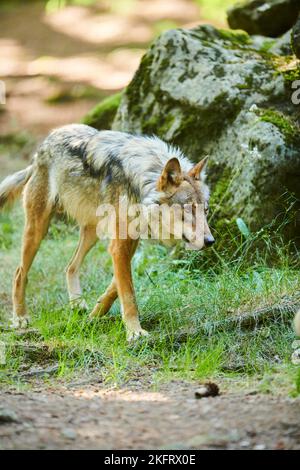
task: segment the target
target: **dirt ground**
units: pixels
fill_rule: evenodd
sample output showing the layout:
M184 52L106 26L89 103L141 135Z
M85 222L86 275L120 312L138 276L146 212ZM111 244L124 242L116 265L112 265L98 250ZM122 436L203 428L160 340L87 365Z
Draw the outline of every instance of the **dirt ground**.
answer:
M218 397L198 400L194 397L196 385L174 382L154 392L146 385L121 389L108 389L96 381L55 385L39 384L22 391L12 388L0 390L0 449L227 449L300 449L300 399L294 399L227 392ZM195 6L187 0L145 0L132 12L113 15L105 10L96 12L82 7L70 7L47 16L39 2L19 6L18 10L8 9L1 13L0 42L0 78L6 83L7 102L0 110L0 137L9 141L25 130L30 137L29 147L20 149L21 158L4 149L0 150L0 172L2 176L25 166L24 159L29 159L31 147L53 127L79 120L100 98L123 88L130 80L146 47L165 19L180 25L199 23Z
M24 2L15 7L7 5L0 10L0 78L6 85L6 103L0 110L0 142L1 136L24 130L39 139L52 128L68 123L77 122L97 103L104 97L122 89L129 83L139 63L149 44L162 30L178 26L194 26L200 23L199 12L194 3L189 0L138 0L133 7L125 10L108 7L109 2L102 1L97 7L71 6L52 12L45 12L45 2Z
M294 399L246 394L225 394L218 397L197 399L194 396L196 386L175 381L155 392L139 388L131 389L108 389L97 383L86 385L79 382L57 388L37 388L30 392L4 391L0 392L0 449L167 449L171 450L194 449L300 449L300 425L299 421L300 399ZM12 422L1 422L1 413L10 417Z

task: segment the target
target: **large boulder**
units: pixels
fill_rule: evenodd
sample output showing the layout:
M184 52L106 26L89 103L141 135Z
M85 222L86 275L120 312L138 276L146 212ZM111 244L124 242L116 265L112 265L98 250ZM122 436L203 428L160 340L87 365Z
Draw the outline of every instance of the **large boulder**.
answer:
M210 26L204 26L189 30L170 30L158 38L143 58L136 74L124 93L112 129L148 134L156 134L167 141L179 146L192 160L197 161L205 155L209 154L208 179L212 187L212 201L215 227L233 223L236 217L242 217L253 230L274 221L292 201L298 199L293 209L299 209L300 191L300 138L297 107L291 103L291 81L294 77L293 63L268 52L261 42L253 41L246 33L218 30ZM290 224L289 238L299 233L299 217Z
M295 24L300 8L300 4L299 0L254 0L236 4L230 8L227 15L229 26L234 29L242 29L246 31L250 34L256 34L273 37L277 37L288 31Z

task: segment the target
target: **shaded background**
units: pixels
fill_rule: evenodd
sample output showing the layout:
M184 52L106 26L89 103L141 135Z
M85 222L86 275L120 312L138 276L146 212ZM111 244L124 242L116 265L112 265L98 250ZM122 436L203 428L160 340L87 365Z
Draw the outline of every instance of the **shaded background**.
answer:
M67 123L80 121L87 111L103 98L122 89L130 82L142 56L152 40L165 30L177 27L189 27L208 22L220 27L226 27L226 8L236 0L89 0L7 1L0 1L0 79L6 83L6 104L0 107L0 176L4 176L15 169L24 167L24 159L29 159L38 140L44 137L50 129Z

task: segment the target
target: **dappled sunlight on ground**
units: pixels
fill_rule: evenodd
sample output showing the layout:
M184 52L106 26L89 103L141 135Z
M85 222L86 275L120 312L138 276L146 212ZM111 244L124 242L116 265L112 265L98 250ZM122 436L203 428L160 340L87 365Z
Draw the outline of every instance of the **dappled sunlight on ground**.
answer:
M1 59L0 64L0 75L2 79L11 75L22 75L26 74L26 66L28 59L26 49L15 39L4 38L0 38L0 55Z
M139 44L143 44L151 40L153 36L151 25L140 23L136 21L136 19L131 16L126 17L112 14L93 15L87 8L73 7L69 7L50 15L45 15L43 22L49 25L55 30L80 40L98 44L111 46L120 45L125 45L129 43ZM75 26L80 23L80 28Z
M69 390L65 391L66 396L68 394L77 398L81 398L90 399L97 397L107 401L112 400L118 400L124 402L167 402L171 400L171 397L159 392L137 391L127 390L125 389L111 390L103 388L99 388L95 389L91 388L84 388L86 389L74 390Z
M138 65L150 42L163 31L174 27L199 24L200 20L199 9L192 0L131 0L112 2L102 0L88 7L70 5L61 9L52 10L46 9L44 1L12 5L1 10L0 29L0 75L6 86L6 103L0 114L0 135L17 132L24 129L35 136L43 136L50 129L69 122L78 122L82 116L104 97L125 87L130 81ZM77 85L88 88L80 93L73 93L73 88Z
M126 86L132 77L133 70L137 68L144 51L134 50L122 50L120 54L112 52L102 59L92 56L74 56L66 58L43 57L29 63L27 69L29 75L38 75L55 76L65 81L86 83L107 91L116 91Z
M138 18L143 18L149 21L158 21L163 19L167 19L180 22L181 23L189 22L193 17L194 20L199 19L199 9L193 2L184 0L143 0L136 3L134 10L134 15Z
M27 391L10 391L1 393L1 403L6 410L13 410L18 421L2 426L0 431L2 449L137 449L299 449L298 439L299 431L297 416L299 409L299 400L292 401L286 398L262 396L258 395L252 396L246 393L234 394L198 400L194 398L194 385L174 382L161 393L156 392L120 390L111 391L100 385L96 387L85 385L84 389L70 391L50 384L48 388L42 387ZM99 392L92 392L95 387Z
M114 12L109 11L105 13L96 14L87 8L71 6L58 11L51 14L45 15L43 21L50 26L56 31L84 41L98 44L113 46L117 44L121 45L125 45L129 43L138 44L143 44L151 41L153 37L153 33L158 32L160 28L164 29L164 22L170 22L170 27L172 26L171 22L182 25L199 19L199 11L196 5L186 0L148 0L146 1L138 1L132 2L132 7L128 10L124 12ZM79 29L76 25L80 25Z

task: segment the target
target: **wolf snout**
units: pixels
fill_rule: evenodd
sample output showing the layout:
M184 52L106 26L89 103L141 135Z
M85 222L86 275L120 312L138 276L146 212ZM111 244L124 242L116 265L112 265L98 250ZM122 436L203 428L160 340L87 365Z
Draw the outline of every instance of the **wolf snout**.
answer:
M204 243L205 247L209 247L213 245L215 242L215 240L213 236L212 235L208 235L204 237Z

